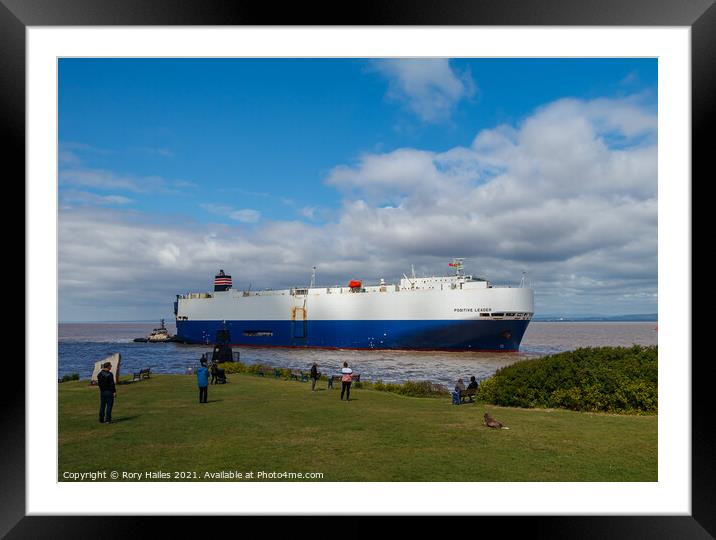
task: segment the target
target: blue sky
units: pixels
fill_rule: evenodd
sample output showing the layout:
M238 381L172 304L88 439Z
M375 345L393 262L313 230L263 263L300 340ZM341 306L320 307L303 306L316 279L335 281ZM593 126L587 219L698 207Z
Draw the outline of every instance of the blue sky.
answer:
M174 293L207 288L214 268L225 267L261 287L289 286L303 279L315 263L324 278L340 283L360 273L365 280L399 277L412 264L427 273L444 271L446 252L468 258L474 272L490 273L493 280L511 281L525 269L535 278L541 315L656 312L656 59L61 59L59 63L60 320L152 319L168 315ZM631 233L644 235L640 244L612 229L602 217L589 224L584 211L613 212L610 222L636 219ZM364 249L343 246L345 235L364 236ZM445 242L430 235L436 229L455 241ZM569 217L581 218L578 235ZM90 255L81 248L89 244L98 248ZM591 259L603 261L596 274ZM541 216L539 227L525 225ZM453 212L455 223L443 218Z

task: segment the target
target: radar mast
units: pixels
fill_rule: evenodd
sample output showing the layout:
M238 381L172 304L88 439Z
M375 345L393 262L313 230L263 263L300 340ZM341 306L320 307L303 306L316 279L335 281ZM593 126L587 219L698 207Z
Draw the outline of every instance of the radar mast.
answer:
M463 271L463 264L464 258L453 258L452 262L447 266L454 268L455 272L455 275L459 277L463 277L464 276Z

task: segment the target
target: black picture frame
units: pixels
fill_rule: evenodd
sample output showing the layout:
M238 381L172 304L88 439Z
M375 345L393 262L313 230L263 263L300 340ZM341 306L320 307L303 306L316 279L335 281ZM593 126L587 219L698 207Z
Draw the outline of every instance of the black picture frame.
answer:
M706 176L707 157L712 154L706 129L714 125L713 99L716 94L716 9L712 0L456 0L443 3L413 0L362 3L351 9L338 9L336 5L286 3L279 8L268 3L209 0L0 0L0 116L6 135L6 159L13 164L17 176L25 175L25 28L31 26L166 25L456 25L637 26L682 26L691 28L692 94L692 178L711 179ZM708 397L709 358L702 362L692 362L692 513L688 516L569 516L493 517L479 518L481 535L489 528L509 537L529 527L530 536L556 538L708 538L716 535L716 488L716 447ZM2 424L0 450L0 533L10 538L100 537L109 538L142 535L148 520L161 520L162 536L189 533L185 518L60 517L29 517L25 515L25 384L6 385L0 395ZM33 359L26 358L26 370L29 374ZM352 520L340 525L351 527Z

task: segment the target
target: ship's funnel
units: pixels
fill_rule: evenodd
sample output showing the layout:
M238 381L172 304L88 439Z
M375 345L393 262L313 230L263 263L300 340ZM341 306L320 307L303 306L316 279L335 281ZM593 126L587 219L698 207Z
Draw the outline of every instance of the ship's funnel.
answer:
M232 279L230 275L226 275L223 270L220 270L218 274L215 276L214 283L214 292L225 291L229 290L232 286Z

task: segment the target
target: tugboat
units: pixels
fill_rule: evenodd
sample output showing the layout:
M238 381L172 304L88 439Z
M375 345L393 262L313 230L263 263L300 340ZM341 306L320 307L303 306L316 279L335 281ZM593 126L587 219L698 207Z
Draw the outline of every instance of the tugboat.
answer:
M137 342L150 342L154 343L171 342L177 341L176 336L170 336L166 328L164 323L164 319L160 319L160 328L155 328L151 333L151 334L144 338L136 338L132 341Z

